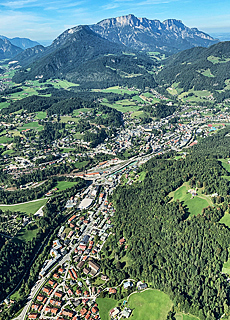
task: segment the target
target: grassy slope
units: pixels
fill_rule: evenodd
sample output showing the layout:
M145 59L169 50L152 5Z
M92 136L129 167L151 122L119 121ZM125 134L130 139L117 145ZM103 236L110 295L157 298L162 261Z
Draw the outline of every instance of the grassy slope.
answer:
M117 301L113 299L107 298L97 298L96 301L98 305L99 311L100 316L102 320L110 320L109 313L109 311L115 307L117 303Z
M144 319L153 320L165 320L169 311L172 306L172 302L168 296L164 293L160 291L156 290L146 290L146 291L138 293L131 295L128 301L127 306L133 310L131 318L134 320L146 320ZM111 299L107 298L101 299L103 298L99 298L95 301L98 303L100 316L102 320L109 320L109 311L117 305L118 301Z
M180 313L176 315L176 320L199 320L197 317L187 314Z
M46 204L47 200L48 199L41 199L41 200L33 202L29 202L24 204L8 205L5 206L1 205L0 204L0 209L4 211L8 210L13 211L17 211L24 212L29 215L29 214L33 214L37 212L42 206Z
M208 196L201 194L201 193L200 189L198 192L198 196L192 198L191 194L186 191L190 189L190 187L187 182L182 185L182 186L175 191L170 193L169 196L173 198L175 202L176 200L183 201L184 203L188 208L191 215L196 215L201 213L203 208L204 208L210 205L213 205L212 202Z
M68 181L70 182L66 181L58 181L57 186L58 190L60 191L67 190L65 189L70 188L77 184L79 182L74 182Z
M172 302L168 296L164 293L156 290L146 290L146 291L132 295L130 297L128 301L128 305L129 305L131 309L134 309L132 319L135 320L146 320L144 319L153 320L162 320L166 319L167 315L170 310L172 306Z

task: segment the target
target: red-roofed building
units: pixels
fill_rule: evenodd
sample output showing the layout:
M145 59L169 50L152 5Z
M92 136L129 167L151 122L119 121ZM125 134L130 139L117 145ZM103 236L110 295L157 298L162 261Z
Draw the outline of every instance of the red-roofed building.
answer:
M48 282L52 287L55 283L55 282L51 280L49 280Z
M72 270L68 270L69 273L71 278L73 279L71 280L75 280L75 279L71 271Z
M120 246L121 245L125 243L126 242L125 238L121 238L119 241Z
M40 306L36 304L32 304L31 309L37 311L39 307Z
M73 295L73 293L71 289L68 289L67 293L70 295Z
M59 268L58 271L59 273L63 273L64 271L64 269L63 268Z
M63 310L62 313L62 315L67 316L71 318L73 317L74 313L71 311Z
M38 301L42 302L44 298L44 296L40 295L38 295L37 298Z
M46 287L43 287L42 290L44 292L49 296L50 294L51 296L51 294L53 290L54 289L50 289Z
M29 314L28 317L30 319L37 319L38 315L39 314Z
M70 223L74 220L75 220L76 216L77 215L73 215L72 217L68 219L69 224Z
M79 278L78 277L76 271L73 269L71 269L72 272L75 279Z
M59 297L57 298L62 298L63 294L64 293L60 292L56 291L54 294L54 296Z
M117 290L114 288L109 288L109 294L116 294Z
M92 309L92 313L94 313L94 314L98 312L98 309L95 305Z
M81 315L83 316L87 313L87 309L86 308L82 308L80 311Z
M52 308L51 311L52 314L56 315L58 311L58 309L56 308Z
M45 308L44 312L47 313L51 312L51 308L49 307L45 307Z

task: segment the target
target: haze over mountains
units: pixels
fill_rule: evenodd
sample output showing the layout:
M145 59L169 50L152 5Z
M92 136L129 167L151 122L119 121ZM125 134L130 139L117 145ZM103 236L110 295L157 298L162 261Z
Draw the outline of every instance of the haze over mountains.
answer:
M2 39L6 39L12 44L15 46L16 46L24 50L35 46L40 44L36 41L33 41L27 38L22 38L16 37L11 39L6 37L2 35L0 35L1 40Z

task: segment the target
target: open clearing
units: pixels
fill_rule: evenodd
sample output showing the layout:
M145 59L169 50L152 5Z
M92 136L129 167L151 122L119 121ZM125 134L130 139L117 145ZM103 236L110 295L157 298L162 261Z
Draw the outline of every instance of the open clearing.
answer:
M167 315L171 308L173 304L169 297L164 293L160 291L152 289L150 289L143 292L137 293L131 295L128 300L127 307L133 310L131 318L134 320L166 320ZM98 303L100 316L102 320L109 320L109 311L113 308L118 305L118 301L111 299L107 298L101 299L103 298L99 298L95 301ZM190 320L189 318L185 320Z
M151 320L162 320L166 319L167 315L170 310L172 306L172 302L168 296L164 293L160 291L156 290L146 290L145 292L138 293L131 295L128 301L128 306L133 309L133 313L132 320L144 320L146 319Z
M227 262L224 263L222 270L222 272L228 274L230 277L230 257Z
M48 199L42 199L40 200L21 204L9 205L0 205L0 209L3 211L9 210L12 211L17 211L24 212L29 215L29 214L33 214L37 212L40 208L46 204L47 200Z
M26 123L21 127L17 129L20 131L22 131L28 129L34 129L38 131L39 131L43 130L43 126L38 124L38 122L36 121L34 122Z
M210 197L206 195L202 194L202 187L201 189L197 189L197 196L193 197L192 196L188 191L191 188L187 182L183 184L183 185L173 192L172 192L168 195L173 198L174 201L179 200L179 201L184 203L185 206L187 206L190 213L190 215L195 215L200 214L202 213L202 209L209 206L212 206L213 204Z
M66 190L68 188L70 188L77 184L79 182L65 181L58 181L57 186L56 186L60 192L61 191Z
M97 305L98 303L99 313L102 320L110 320L109 313L110 310L114 308L117 304L117 301L115 299L107 298L97 298L96 301Z
M226 212L224 216L223 216L219 222L225 224L226 226L230 227L230 214Z
M122 88L118 86L113 86L115 87L110 87L106 89L95 89L91 91L99 92L103 92L107 93L111 92L119 94L126 94L124 93L130 94L134 94L139 92L136 90L130 90L126 88Z
M178 314L176 314L176 320L198 320L200 319L192 315L180 313Z
M26 228L22 228L18 233L17 232L16 239L27 242L27 241L31 241L34 237L35 238L39 230L39 229L35 224L34 227L32 230L27 230Z

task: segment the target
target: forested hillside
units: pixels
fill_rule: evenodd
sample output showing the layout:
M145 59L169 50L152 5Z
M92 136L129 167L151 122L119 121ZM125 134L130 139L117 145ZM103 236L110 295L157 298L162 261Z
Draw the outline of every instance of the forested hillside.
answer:
M178 88L183 92L186 92L192 89L197 91L200 90L207 90L214 94L217 101L222 101L223 98L229 98L229 89L228 85L230 65L230 42L222 42L212 46L209 48L201 48L201 47L189 49L168 58L164 63L164 68L157 76L157 82L164 85L166 88L171 86L173 84L178 84Z
M228 314L230 284L227 281L227 276L221 273L223 264L228 258L228 250L230 243L230 230L224 225L217 223L229 207L230 201L230 185L228 180L221 177L230 175L221 165L217 158L230 156L229 148L230 138L227 129L214 136L206 139L195 147L190 150L185 159L177 160L173 159L171 154L160 156L147 162L140 170L144 170L147 174L143 182L129 186L119 186L113 196L116 208L115 220L116 228L115 236L111 241L112 248L116 246L117 241L124 236L127 241L128 248L126 254L123 247L117 253L120 258L124 253L132 264L122 271L113 270L114 277L120 278L119 273L126 271L128 276L148 281L152 286L169 294L177 309L194 314L201 320L219 319L223 313ZM221 196L222 203L204 210L201 215L189 217L189 210L181 202L171 202L168 194L187 181L193 189L197 186L204 188L204 193L209 194L216 192ZM105 267L111 268L111 262L105 258Z

